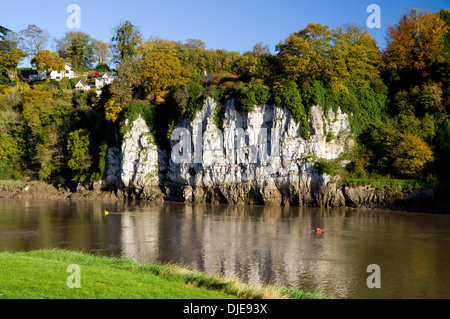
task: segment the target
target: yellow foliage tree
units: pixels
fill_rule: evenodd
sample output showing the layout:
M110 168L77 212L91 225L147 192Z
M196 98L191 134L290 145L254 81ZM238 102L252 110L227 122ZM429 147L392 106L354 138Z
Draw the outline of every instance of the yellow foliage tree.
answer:
M281 61L287 73L295 80L303 76L314 78L327 74L331 67L329 56L329 50L331 46L332 34L328 26L310 23L306 28L298 32L292 34L286 39L284 43L280 43L277 47Z
M105 119L110 122L115 122L117 119L119 114L122 110L122 109L118 104L117 106L116 102L114 98L111 98L106 102L104 107L105 109Z
M143 82L148 94L149 100L156 104L164 103L169 87L183 85L187 84L188 78L188 72L181 64L176 55L170 50L166 51L156 51L144 52L143 58L144 68L142 75Z
M392 148L391 152L393 169L402 175L409 177L413 177L422 172L426 164L434 159L432 150L424 141L415 135L410 133L405 133L400 135L398 143Z
M7 73L10 78L14 78L17 72L17 67L20 63L21 59L22 60L29 55L28 54L22 50L18 48L14 48L8 52L1 52L0 50L0 68L5 68L5 69Z
M318 24L309 24L306 28L296 33L291 34L286 40L277 46L281 63L291 80L322 78L329 78L331 89L335 92L339 91L349 93L344 83L349 80L353 80L360 84L367 85L370 79L379 77L379 68L382 62L382 55L374 39L366 32L355 26L351 25L330 30L329 27Z
M35 66L38 71L42 72L42 71L46 72L46 79L49 80L50 78L50 73L55 70L60 71L64 69L65 63L63 59L59 57L57 53L46 50L40 50L36 55L31 61L31 64Z

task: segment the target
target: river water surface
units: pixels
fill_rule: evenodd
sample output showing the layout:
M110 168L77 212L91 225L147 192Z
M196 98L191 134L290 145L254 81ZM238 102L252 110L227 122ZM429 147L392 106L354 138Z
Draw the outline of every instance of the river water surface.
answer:
M98 201L30 200L0 199L0 251L25 251L44 248L59 248L80 250L110 256L122 256L146 263L173 262L189 266L197 270L228 275L239 276L249 283L273 283L313 291L320 291L337 298L446 298L450 298L450 215L439 215L378 210L302 208L295 207L237 206L200 204L192 205L177 203L115 203ZM381 288L368 288L367 279L371 274L366 268L373 264L379 265ZM312 230L321 227L324 232L318 235Z

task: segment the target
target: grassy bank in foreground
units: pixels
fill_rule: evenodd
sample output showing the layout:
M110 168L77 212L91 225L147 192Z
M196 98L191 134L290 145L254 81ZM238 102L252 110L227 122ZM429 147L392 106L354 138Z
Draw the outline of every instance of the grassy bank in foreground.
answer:
M307 293L296 290L273 286L259 287L249 286L236 279L226 278L193 271L172 264L158 265L139 264L129 259L96 256L78 252L63 250L39 250L37 251L13 253L6 252L0 253L0 299L130 299L231 299L235 298L254 299L277 299L290 298L298 299L327 298L320 294ZM68 289L67 280L72 273L67 271L67 267L73 264L80 266L80 288Z

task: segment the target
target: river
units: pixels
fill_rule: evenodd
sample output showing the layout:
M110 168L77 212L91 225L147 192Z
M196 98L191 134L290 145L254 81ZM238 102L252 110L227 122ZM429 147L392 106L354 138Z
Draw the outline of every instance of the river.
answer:
M72 249L109 256L122 256L146 263L172 262L185 265L197 270L240 277L250 283L272 283L312 291L319 291L337 298L360 299L450 298L450 215L411 213L383 210L353 209L331 209L287 207L211 205L207 204L155 203L121 203L75 200L32 200L0 199L0 251L25 251L44 248L57 248ZM371 283L378 280L381 288L369 288L367 284L369 275ZM370 265L378 265L379 269L374 273L366 268ZM312 230L319 227L324 230L320 235Z

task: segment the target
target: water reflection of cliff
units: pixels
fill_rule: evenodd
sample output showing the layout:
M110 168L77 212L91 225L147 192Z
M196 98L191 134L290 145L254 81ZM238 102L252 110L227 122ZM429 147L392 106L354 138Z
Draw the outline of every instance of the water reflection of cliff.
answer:
M450 246L450 215L409 214L400 212L347 209L313 209L293 207L188 205L173 203L157 204L145 203L107 203L96 201L24 200L0 199L0 251L24 251L47 248L64 248L109 255L122 255L140 262L170 262L183 263L199 270L239 276L252 283L264 283L271 282L313 290L322 290L337 297L350 298L450 298L450 257L448 253ZM367 289L366 282L368 275L366 269L369 264L377 264L381 266L382 289ZM320 237L311 230L319 226L325 231ZM109 210L109 215L105 217L104 210Z
M141 262L174 262L189 265L196 269L213 273L238 276L251 283L276 283L315 290L330 290L337 291L345 295L351 283L352 272L348 269L354 263L352 259L338 243L328 239L333 233L315 234L312 230L319 226L325 229L335 229L345 224L345 210L327 210L257 206L170 205L170 208L166 206L151 207L159 212L155 214L138 214L126 211L122 218L122 245L124 254ZM326 216L331 214L334 216L331 224Z

